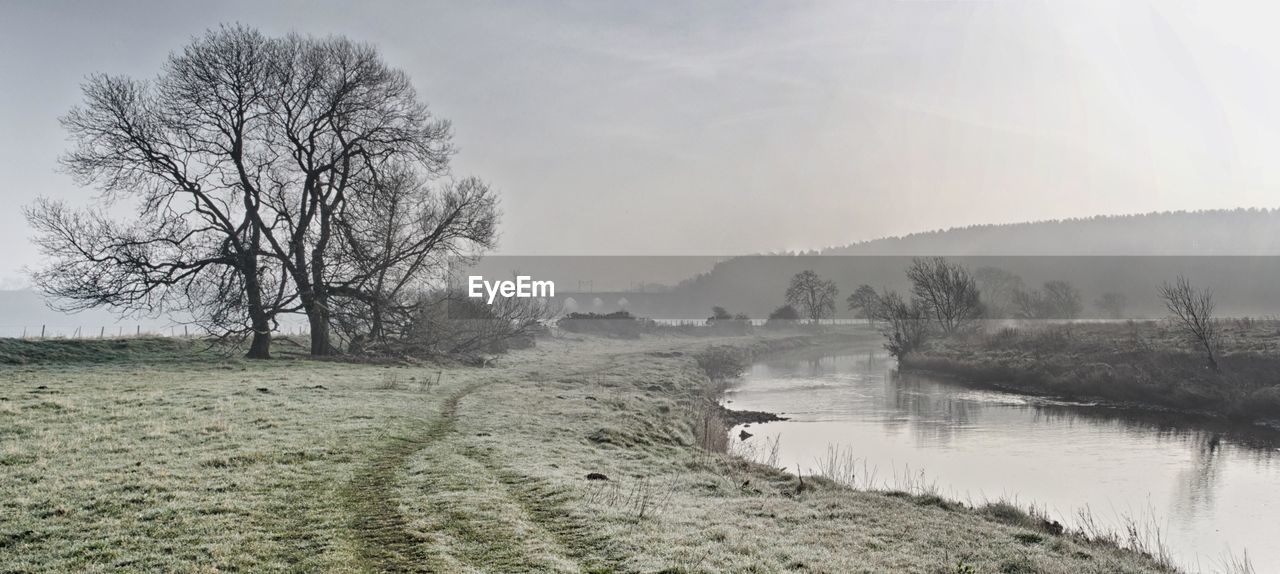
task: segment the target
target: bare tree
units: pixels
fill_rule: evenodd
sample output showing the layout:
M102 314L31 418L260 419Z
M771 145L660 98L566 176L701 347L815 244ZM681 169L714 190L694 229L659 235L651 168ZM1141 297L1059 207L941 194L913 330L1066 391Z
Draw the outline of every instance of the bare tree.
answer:
M1127 305L1127 299L1124 294L1115 292L1105 292L1098 299L1094 301L1094 305L1108 317L1112 319L1121 319L1124 315L1124 311Z
M315 38L292 35L270 42L264 97L253 111L260 124L246 134L253 150L235 161L243 189L269 207L256 221L263 232L265 248L279 260L294 283L301 309L309 319L312 355L336 353L329 332L333 310L331 285L346 283L345 269L335 264L343 225L354 197L378 193L385 182L376 174L390 164L392 172L411 172L415 178L432 178L445 172L452 154L450 125L431 116L404 72L388 67L374 48L339 37ZM216 33L209 42L215 46L224 40Z
M858 287L847 299L847 305L850 310L859 310L869 323L874 322L877 312L876 308L879 297L874 288L868 285L864 284Z
M1173 284L1165 283L1159 287L1159 293L1176 322L1193 341L1205 354L1209 365L1214 371L1218 370L1217 353L1221 343L1221 333L1213 316L1215 308L1212 291L1207 289L1196 289L1184 276L1179 276Z
M254 31L237 28L220 30L169 58L163 75L149 83L116 76L94 75L83 86L85 102L61 119L76 145L61 163L80 185L99 187L103 204L126 203L139 214L132 222L113 222L101 214L102 207L79 213L53 202L40 202L26 211L40 245L53 261L33 276L34 283L72 308L105 305L133 312L162 312L178 309L193 309L219 335L253 334L248 357L267 358L274 318L293 301L295 291L280 282L264 254L258 200L242 186L235 159L245 155L244 139L263 93L267 56L266 41Z
M431 116L403 72L387 66L374 48L338 37L266 37L246 27L232 26L210 31L169 57L160 76L150 83L114 76L94 76L84 85L85 103L62 120L78 146L62 162L81 184L97 184L108 201L128 200L140 210L135 222L118 223L44 202L27 212L54 264L34 276L38 285L76 305L107 305L149 311L191 307L224 333L253 333L250 356L267 357L274 318L280 313L303 311L310 322L312 355L335 353L328 330L334 321L333 296L380 302L386 292L369 286L388 269L411 274L429 269L456 244L471 241L483 247L492 243L493 201L488 192L455 190L434 204L416 187L447 172L452 151L450 125ZM396 263L351 264L356 251L344 233L370 223L353 219L371 214L392 219L384 224L407 231L400 211L382 209L387 194L404 198L406 213L444 218L398 236ZM449 198L465 197L459 212L476 220L456 224L447 217ZM399 177L410 183L388 184Z
M785 294L787 303L794 307L810 320L815 323L834 313L838 290L833 281L823 279L811 270L806 270L794 275Z
M895 357L901 360L924 345L930 333L931 320L926 305L918 299L907 301L896 292L885 291L878 298L876 318L882 323L881 332L886 338L885 348Z
M915 258L907 271L907 276L912 284L912 293L937 324L943 334L951 335L982 315L982 307L976 282L962 265L949 262L941 257Z

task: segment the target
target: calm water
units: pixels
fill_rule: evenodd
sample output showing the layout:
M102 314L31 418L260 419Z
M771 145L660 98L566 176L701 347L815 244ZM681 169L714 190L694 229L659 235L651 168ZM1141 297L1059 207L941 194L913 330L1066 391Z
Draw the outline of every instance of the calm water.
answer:
M1005 393L971 390L941 380L893 373L895 363L873 342L839 355L790 356L758 364L725 398L728 407L784 413L792 420L748 426L755 435L744 443L763 453L772 440L778 442L778 464L814 473L833 447L857 456L857 481L892 487L906 485L905 477L923 477L943 495L975 503L1007 497L1042 508L1066 524L1075 524L1079 509L1087 507L1098 521L1117 526L1125 515L1158 527L1180 565L1214 571L1228 551L1238 555L1245 548L1258 573L1280 572L1280 433L1184 417L1069 404L1052 404Z

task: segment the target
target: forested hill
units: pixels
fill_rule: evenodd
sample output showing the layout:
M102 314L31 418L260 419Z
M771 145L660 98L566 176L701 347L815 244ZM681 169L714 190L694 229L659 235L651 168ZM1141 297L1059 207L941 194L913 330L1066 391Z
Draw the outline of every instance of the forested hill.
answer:
M988 224L909 234L904 236L879 239L821 250L824 255L1229 255L1280 255L1280 209L1237 209L1229 210L1161 212L1133 215L1106 216L1008 224Z
M791 276L808 269L836 283L840 295L837 316L850 316L842 301L860 284L901 291L908 289L905 272L913 256L944 255L972 270L993 268L1008 272L1033 289L1048 280L1066 280L1079 289L1087 305L1105 293L1122 293L1129 302L1128 316L1160 316L1165 312L1155 287L1180 275L1216 292L1223 314L1261 316L1280 313L1280 268L1273 257L1280 256L1280 210L1240 209L1193 212L1171 212L996 225L981 225L886 238L816 251L735 257L717 263L712 269L679 283L664 299L665 309L635 309L656 316L680 317L710 310L713 304L758 317L781 305ZM1089 306L1084 316L1096 312Z

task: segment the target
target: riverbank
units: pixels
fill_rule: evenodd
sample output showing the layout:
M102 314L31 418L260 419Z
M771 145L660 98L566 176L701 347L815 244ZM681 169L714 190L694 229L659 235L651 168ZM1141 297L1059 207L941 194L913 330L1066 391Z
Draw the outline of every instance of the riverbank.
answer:
M1280 419L1280 323L1269 321L1224 321L1223 347L1217 372L1209 368L1206 360L1172 326L1154 322L1078 323L1011 328L932 341L924 348L899 363L904 372L925 372L1002 390L1074 401L1113 403L1117 405L1221 417L1241 421L1274 423Z
M0 431L4 474L14 479L0 484L0 571L56 571L655 572L1166 572L1148 558L1107 545L1047 533L1023 513L964 509L935 499L850 490L825 480L792 475L706 449L708 383L692 357L709 345L729 345L761 352L812 344L812 337L727 338L668 337L621 341L583 337L540 340L537 347L501 356L488 368L348 364L300 360L257 362L217 358L178 363L48 364L0 369Z

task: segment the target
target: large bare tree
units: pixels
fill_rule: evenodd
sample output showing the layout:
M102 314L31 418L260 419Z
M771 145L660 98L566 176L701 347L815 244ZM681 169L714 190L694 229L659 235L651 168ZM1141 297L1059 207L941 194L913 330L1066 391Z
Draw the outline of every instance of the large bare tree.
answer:
M192 310L218 335L252 334L249 357L267 358L274 318L292 301L294 291L275 279L271 265L265 266L257 199L242 187L234 159L245 154L244 142L266 83L266 40L246 29L225 29L170 57L164 73L151 83L107 74L91 76L83 86L85 102L61 119L76 147L62 158L62 165L82 185L99 187L101 205L81 212L55 202L41 201L26 210L39 244L52 261L33 275L34 282L69 308L105 305L133 312L163 312L178 309ZM102 214L113 204L120 210L137 210L133 221L115 221Z
M261 120L260 133L251 140L253 151L236 157L236 170L245 193L261 200L266 208L255 212L255 223L263 230L264 246L282 265L291 279L301 308L309 320L312 355L327 355L337 352L330 335L333 314L331 285L344 283L340 268L331 268L349 203L356 195L377 193L378 179L371 171L390 163L420 179L445 174L452 151L449 123L432 117L404 73L386 65L374 48L337 37L319 39L294 35L270 42L270 60L262 105L256 109ZM225 30L206 39L214 50L239 30Z
M36 276L37 283L55 295L81 305L105 304L154 311L166 305L194 307L221 331L253 333L250 356L267 357L273 323L279 313L304 311L310 324L312 355L335 353L330 333L335 295L368 296L368 266L346 264L355 252L344 244L343 230L366 224L352 222L371 213L357 198L386 194L386 178L404 177L418 185L447 173L452 151L450 125L431 116L404 73L386 65L374 48L339 37L266 37L246 27L232 26L210 31L168 58L161 74L152 82L96 75L85 84L85 104L63 118L77 145L63 163L83 184L97 184L107 199L129 198L140 212L135 221L118 223L49 203L36 204L28 213L54 263ZM457 239L451 224L418 226L405 244L408 258L428 259L422 250L445 249ZM492 242L492 203L487 199L464 204L489 222L488 239L466 231L484 246ZM398 217L398 211L374 211L375 216ZM423 193L408 202L422 204Z

